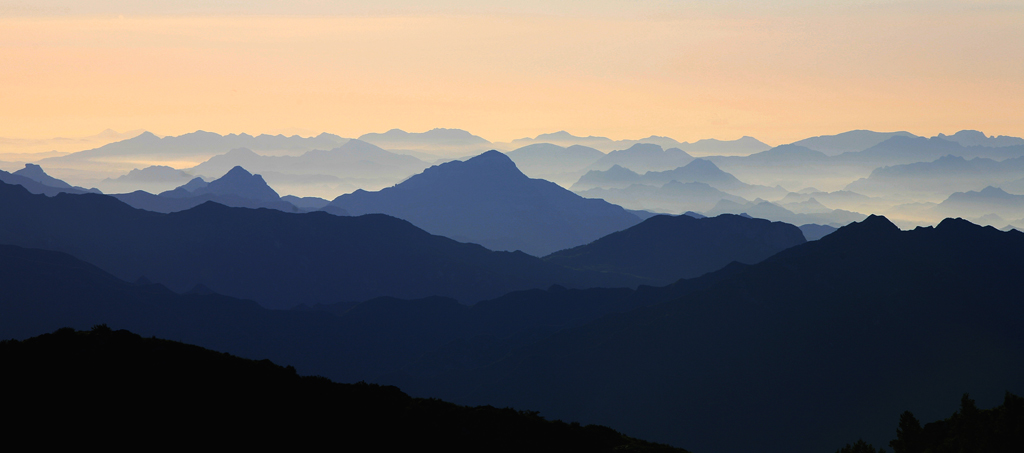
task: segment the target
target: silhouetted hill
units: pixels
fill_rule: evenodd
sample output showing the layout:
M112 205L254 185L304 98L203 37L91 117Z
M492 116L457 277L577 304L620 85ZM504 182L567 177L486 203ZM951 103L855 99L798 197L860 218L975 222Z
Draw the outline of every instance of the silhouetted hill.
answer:
M440 295L473 302L519 289L546 287L557 283L568 287L629 286L638 282L621 276L582 273L547 263L522 253L495 253L474 244L463 244L424 232L405 221L382 215L340 217L323 213L291 214L273 210L231 208L209 202L185 211L163 214L134 209L116 199L101 195L61 195L51 198L30 194L21 187L0 184L0 212L17 213L0 217L0 243L68 252L130 282L143 275L180 293L202 283L217 292L277 307L366 299L385 295L406 298Z
M961 220L946 219L936 227L901 231L886 219L873 216L816 241L787 249L760 263L736 269L715 284L674 301L605 318L536 343L474 373L451 373L437 378L437 392L422 384L414 394L428 394L462 401L535 408L548 415L601 423L655 440L687 445L699 451L826 451L861 437L878 446L893 436L892 424L907 407L926 419L938 418L947 411L945 402L969 389L982 405L994 404L1008 391L1019 393L1024 385L1024 338L1019 333L1024 307L1018 296L1024 264L1024 234L980 227ZM458 379L459 387L446 384Z
M545 257L547 261L573 268L636 275L649 279L657 285L666 285L681 278L691 278L720 269L734 261L749 264L758 262L782 250L805 242L804 236L797 227L787 224L726 214L716 217L699 219L688 216L656 216L628 229L608 235L589 244L557 252Z
M108 447L223 445L250 448L317 448L343 441L344 447L359 450L414 450L439 448L448 451L682 451L626 437L606 427L546 421L535 413L488 407L463 407L441 401L411 398L396 388L364 384L338 384L321 377L299 377L294 368L278 366L267 360L249 360L174 341L150 338L100 325L87 332L68 328L22 341L0 341L0 354L6 370L0 380L6 388L16 388L34 397L7 402L6 409L17 416L7 421L9 442L34 442L59 430L60 437L46 441L51 445L76 446L88 439L104 436L114 427L123 434L104 440Z
M519 250L538 256L589 242L608 234L639 223L639 218L619 207L600 200L583 198L548 181L529 178L519 171L511 159L498 151L490 151L465 161L454 161L432 167L397 185L375 192L358 191L337 197L329 206L345 209L351 214L382 213L405 219L430 232L460 241L477 243L493 250Z

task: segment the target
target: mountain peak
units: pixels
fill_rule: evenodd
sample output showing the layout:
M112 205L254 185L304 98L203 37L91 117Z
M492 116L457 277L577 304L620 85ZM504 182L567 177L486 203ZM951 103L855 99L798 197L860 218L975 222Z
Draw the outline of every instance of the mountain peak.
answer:
M232 195L247 199L263 201L278 201L280 197L264 180L261 175L254 175L240 166L235 166L222 177L201 186L201 180L197 183L195 179L180 188L191 185L198 186L190 192L194 195L212 194L217 195Z
M651 143L636 143L622 151L637 152L663 152L664 150L660 145Z
M980 194L992 197L1004 197L1002 198L1013 197L1008 193L1003 190L1003 189L991 186L988 186L980 191Z
M711 161L706 159L696 158L684 167L689 167L692 169L707 171L721 172L720 168Z
M504 153L494 150L490 150L459 163L460 171L476 173L484 177L507 176L513 175L518 178L527 178L518 168L512 160ZM438 168L448 165L449 169L455 169L452 165L459 161L454 161L443 165Z
M23 169L14 173L19 174L28 177L32 175L43 176L48 176L39 165L30 163L26 163Z
M514 162L505 154L496 150L490 150L485 152L464 161L465 163L484 164L505 164L515 166Z
M837 240L841 238L856 238L862 240L877 240L902 231L886 217L872 214L864 220L860 222L854 222L837 230L836 232L826 237L832 240Z
M27 178L47 186L64 189L73 188L70 184L46 174L42 167L36 164L26 163L23 169L13 172L13 174Z
M221 179L228 178L239 178L243 177L247 178L253 176L251 173L246 170L241 166L235 166L224 175Z
M573 135L564 130L562 130L557 132L541 134L535 137L534 140L568 140L582 138Z

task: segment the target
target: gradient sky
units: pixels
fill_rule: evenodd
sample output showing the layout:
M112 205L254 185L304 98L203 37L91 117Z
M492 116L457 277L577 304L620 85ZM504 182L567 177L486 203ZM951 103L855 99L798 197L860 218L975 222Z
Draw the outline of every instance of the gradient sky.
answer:
M0 1L0 137L37 138L92 135L104 129L147 129L159 134L176 135L197 130L258 133L296 128L351 137L396 128L417 132L436 127L462 128L496 142L565 129L577 135L602 135L617 139L664 135L683 141L752 135L772 145L854 129L905 130L924 136L975 128L991 135L1024 135L1024 1L554 1L363 2L335 1L224 1L213 7L199 1Z

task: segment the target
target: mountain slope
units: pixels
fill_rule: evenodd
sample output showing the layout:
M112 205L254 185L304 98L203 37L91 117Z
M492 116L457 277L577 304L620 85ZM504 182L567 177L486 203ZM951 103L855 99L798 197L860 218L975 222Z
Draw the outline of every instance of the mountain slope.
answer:
M545 260L572 268L614 272L635 275L650 279L656 284L665 285L682 278L691 278L720 269L735 261L747 264L756 263L785 249L805 242L803 234L793 225L732 215L698 219L688 216L661 216L650 218L631 228L611 234L589 244L547 255Z
M432 167L397 185L375 192L358 191L338 197L328 206L344 209L353 215L368 213L383 213L407 220L427 231L461 241L478 243L493 250L521 250L536 256L587 243L612 232L622 230L638 223L640 219L622 208L601 200L585 199L548 181L531 179L521 173L507 156L497 151L490 151L465 161L455 161Z

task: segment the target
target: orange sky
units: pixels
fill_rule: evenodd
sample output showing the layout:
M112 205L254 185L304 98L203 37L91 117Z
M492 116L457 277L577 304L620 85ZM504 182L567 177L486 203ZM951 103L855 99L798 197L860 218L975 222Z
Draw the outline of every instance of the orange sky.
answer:
M41 15L0 6L0 137L35 138L91 135L109 127L118 130L145 129L170 136L197 130L258 133L291 128L330 132L349 137L396 128L417 132L436 127L462 128L496 142L565 129L577 135L602 135L617 139L664 135L683 141L752 135L772 145L851 129L906 130L923 136L974 128L992 134L1024 136L1024 9L1018 2L910 2L861 1L855 5L775 8L721 2L729 7L665 7L649 10L626 7L617 15L614 2L600 2L599 14L578 14L574 10L543 14L534 9L512 11L460 9L404 14L392 10L360 14L300 15L212 13L121 15L105 10L83 14Z

